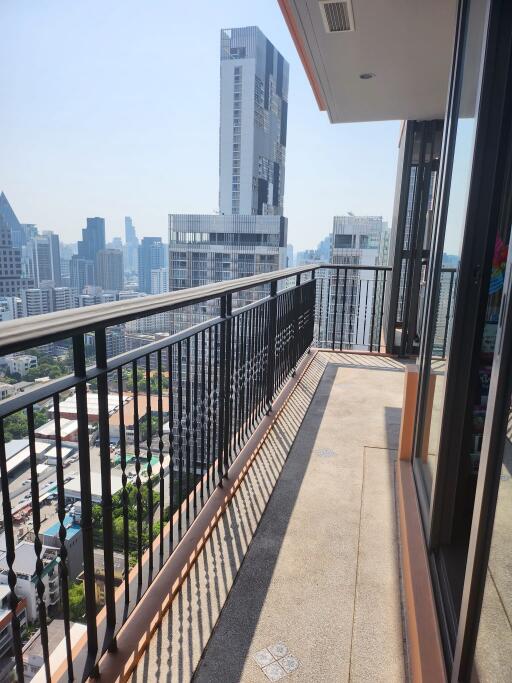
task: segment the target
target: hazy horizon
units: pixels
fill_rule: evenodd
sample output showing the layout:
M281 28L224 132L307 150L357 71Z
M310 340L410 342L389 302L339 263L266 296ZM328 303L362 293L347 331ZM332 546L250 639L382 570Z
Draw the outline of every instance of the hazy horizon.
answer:
M331 125L325 112L320 113L277 2L253 3L223 0L216 3L199 2L191 6L161 0L144 5L130 1L64 3L60 0L5 0L0 11L4 25L9 27L0 46L0 85L4 105L0 111L3 151L0 161L0 191L4 191L20 221L57 232L64 243L79 240L87 215L106 218L107 240L124 235L124 215L131 215L139 235L157 235L167 241L167 217L169 213L214 213L218 207L219 52L220 28L257 24L290 63L289 109L284 211L289 221L288 241L298 250L314 247L332 229L332 216L347 213L381 215L390 225L395 183L399 122Z

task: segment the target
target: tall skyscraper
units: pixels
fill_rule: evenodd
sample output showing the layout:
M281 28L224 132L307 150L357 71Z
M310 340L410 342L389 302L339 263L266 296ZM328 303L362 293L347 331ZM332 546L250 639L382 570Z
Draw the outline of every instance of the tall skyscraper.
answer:
M58 235L50 231L46 231L41 235L36 235L27 242L26 249L27 258L29 263L29 273L35 287L40 287L43 282L51 282L55 286L61 286L61 267L60 258L59 239Z
M124 265L126 273L135 273L138 269L138 250L139 242L133 222L131 217L127 216L125 218L125 235L124 258Z
M25 232L22 227L5 194L2 192L0 195L0 214L11 233L12 246L15 248L21 248L26 242Z
M289 66L281 55L257 27L222 29L220 39L220 181L219 193L220 215L169 215L169 273L171 290L268 272L286 267L287 221L283 214L288 83ZM215 302L173 314L173 329L180 329L217 313ZM240 306L264 294L267 289L261 288L234 297L233 306Z
M337 291L338 295L337 310L346 312L337 321L338 325L334 336L336 347L339 343L341 334L344 347L357 349L367 347L373 330L375 344L379 343L378 335L379 325L371 322L372 315L380 316L382 311L383 277L372 271L357 270L359 266L387 266L389 243L389 229L381 216L357 216L356 215L334 216L331 246L331 263L338 265L343 265L352 267L341 273L337 289L334 281L330 280L330 293L327 299L332 310L328 317L329 327L327 338L332 338L333 314Z
M96 277L97 285L105 290L118 291L122 291L124 284L123 255L122 250L114 249L103 249L98 252L96 259Z
M78 241L78 256L83 259L89 260L94 263L96 258L96 254L101 250L105 248L105 219L98 217L91 218L89 216L86 220L86 227L82 231L82 240Z
M75 294L81 294L83 290L86 286L95 284L95 262L89 259L81 258L77 255L72 255L70 262L70 286Z
M138 248L138 267L139 291L151 294L151 271L165 267L165 248L160 237L143 237Z
M260 30L253 26L221 30L220 65L220 209L221 214L282 215L285 173L285 155L287 128L289 65Z

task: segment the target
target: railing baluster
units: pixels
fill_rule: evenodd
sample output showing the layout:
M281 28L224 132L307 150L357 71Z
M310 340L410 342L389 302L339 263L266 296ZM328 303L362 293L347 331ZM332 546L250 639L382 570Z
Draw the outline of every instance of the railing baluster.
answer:
M190 366L191 358L191 342L190 337L187 337L185 346L186 358L185 389L185 443L186 465L186 497L188 497L191 491L191 483L190 479L191 475L191 423L191 370ZM188 528L190 521L190 505L187 499L186 510L186 523Z
M217 470L219 474L219 480L221 481L222 475L220 459L220 440L218 440L219 422L221 415L219 392L219 325L215 325L214 332L214 357L213 370L214 374L213 389L213 421L212 444L212 485L215 486L215 469L214 465L217 460Z
M98 650L96 615L94 552L92 517L91 473L89 443L86 368L84 340L83 335L73 336L73 350L74 374L79 380L75 390L78 428L79 466L81 505L81 520L83 551L84 583L87 630L87 648L88 652L85 670L86 675L93 676L97 674L96 658Z
M119 367L117 373L119 409L119 436L121 475L121 482L122 486L121 497L123 512L123 546L124 568L124 592L125 606L129 603L130 598L129 579L129 572L130 568L129 563L130 550L129 541L128 490L127 492L126 456L126 434L124 410L124 393L123 368Z
M174 482L175 484L174 471L175 456L174 449L174 394L173 390L174 376L174 346L167 347L168 367L168 389L169 411L169 504L170 507L169 512L170 521L169 538L169 556L172 552L174 539L174 530L173 517L175 508L174 503Z
M325 346L327 349L329 335L328 334L328 326L330 311L331 285L331 281L330 270L328 270L327 275L327 290L326 297L325 320L325 332L324 336L325 342Z
M372 307L371 324L370 329L370 352L373 352L374 340L373 342L374 334L374 325L376 305L377 289L377 285L378 271L375 271L374 282L373 296Z
M206 466L207 474L206 483L208 496L210 493L210 466L213 461L211 449L212 447L212 367L213 337L211 326L208 330L208 367L207 374L208 378L207 383L207 423L206 446Z
M201 333L201 386L200 433L201 437L200 442L201 464L201 485L200 492L201 508L204 503L204 487L205 465L205 459L206 455L205 451L206 443L206 367L207 363L206 354L206 334L204 330Z
M231 373L232 365L231 350L232 328L232 296L229 294L225 296L226 302L225 340L225 355L224 359L225 367L224 381L225 379L224 398L224 418L223 425L224 429L223 440L223 475L226 479L229 467L229 453L231 438L230 428L231 424Z
M107 625L104 643L111 653L117 649L114 636L116 621L116 615L114 595L113 537L111 478L109 415L106 335L104 329L95 332L96 368L101 371L97 379L99 423L101 487L102 493L102 521L103 535L106 620ZM102 651L106 650L104 644Z
M332 347L333 351L335 348L336 320L337 320L338 296L339 290L339 277L340 269L336 268L335 292L334 300L333 323Z
M162 367L162 350L157 351L157 386L158 434L159 466L159 521L160 525L159 534L159 553L161 562L164 555L164 550L163 537L165 513L165 492L164 469L164 453L163 430L163 390ZM169 410L166 412L169 414Z
M183 500L183 416L183 385L182 356L182 342L179 340L177 348L177 366L178 376L177 380L178 400L178 488L178 499L177 503L178 515L178 535L181 539L182 523L182 512L181 508Z
M146 483L147 503L148 527L149 557L148 566L149 570L148 581L148 586L151 582L152 578L152 572L154 567L153 560L153 548L152 544L153 540L154 522L154 505L152 473L152 413L151 390L151 355L146 353L145 374L146 402L146 473L147 479Z
M383 270L382 286L382 290L380 306L379 322L378 335L378 349L380 352L381 348L382 327L383 323L384 302L386 291L386 270Z
M138 367L138 362L133 360L132 369L132 383L134 414L133 422L134 440L135 469L136 475L135 481L136 491L136 507L137 549L138 581L139 591L142 584L143 577L142 560L142 546L143 524L142 518L143 514L142 495L141 467L140 456L140 440L139 417Z
M15 559L15 541L7 466L7 460L5 446L4 420L0 418L0 481L2 496L2 504L6 550L6 559L8 570L8 583L10 591L9 598L9 607L11 611L11 625L16 671L16 675L19 682L24 683L24 665L23 658L20 620L18 614L18 607L20 600L16 593L17 578L13 566Z
M194 349L193 360L194 364L193 373L193 418L192 425L193 447L193 469L192 473L193 487L193 500L194 518L197 513L197 496L196 489L197 473L198 451L198 437L197 433L198 423L197 419L198 399L198 362L199 358L198 349L198 344L199 338L196 334L193 339L194 341Z
M342 320L340 338L340 344L339 349L342 350L344 346L345 321L346 302L347 296L347 276L348 270L345 266L344 271L343 298L342 307Z
M266 402L266 409L267 413L271 413L274 390L275 351L276 334L277 324L277 282L273 281L271 284L269 308L268 329L267 346L268 352L267 365Z
M66 514L65 505L63 464L62 457L62 446L60 416L60 401L59 394L55 394L53 398L53 416L55 427L56 469L57 493L57 512L59 523L59 532L58 532L60 544L59 554L60 556L59 573L61 588L61 593L64 621L64 628L66 648L66 653L68 669L68 680L73 680L73 664L70 631L69 590L69 575L67 558L68 554L65 541L67 534L64 522Z

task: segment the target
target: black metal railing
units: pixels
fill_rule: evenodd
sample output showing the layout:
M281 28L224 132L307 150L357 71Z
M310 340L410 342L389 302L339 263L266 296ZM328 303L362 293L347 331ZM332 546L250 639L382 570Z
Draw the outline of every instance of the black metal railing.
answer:
M48 632L62 622L62 638L66 642L67 664L64 678L71 680L94 674L103 652L116 650L116 635L216 486L223 486L229 468L314 340L316 296L315 268L305 267L153 297L25 319L2 325L0 356L71 337L74 374L49 382L0 402L0 474L6 553L0 553L0 580L8 584L15 676L24 681L24 648L29 636L20 622L17 606L27 588L18 578L26 574L34 587L35 613L29 615L31 631L38 628L46 679L56 675L49 644L57 639ZM106 339L107 327L156 313L207 302L217 302L218 315L188 329L133 351L108 359ZM5 435L14 417L26 420L30 493L19 496L16 487L23 487L11 465ZM55 450L55 478L49 484L41 460L42 447L50 440ZM86 624L87 646L73 656L71 633L74 621ZM236 310L232 308L233 295L257 287L261 298ZM21 542L32 544L33 566L21 566L20 530L29 528ZM70 544L70 503L77 499L74 518L82 543ZM76 477L70 483L66 475L68 451L79 454ZM48 514L58 528L52 554L44 517ZM94 334L94 363L88 367L85 337ZM83 566L80 582L71 570L76 551ZM56 585L47 583L51 571L58 572L60 597L56 599ZM98 580L103 584L104 606L98 603ZM44 509L48 498L56 497L56 509ZM53 418L43 428L40 418L41 412ZM69 418L69 399L74 400L76 414Z
M383 327L384 299L391 268L382 266L329 265L321 268L316 272L317 290L315 333L315 345L321 348L329 348L335 350L355 350L375 352L385 351L385 342L382 337Z

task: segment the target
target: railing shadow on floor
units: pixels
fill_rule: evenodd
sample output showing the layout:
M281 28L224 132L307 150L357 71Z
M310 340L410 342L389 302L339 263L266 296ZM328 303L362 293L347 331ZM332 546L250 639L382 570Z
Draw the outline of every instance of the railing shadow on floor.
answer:
M322 361L314 371L318 375L309 387L299 383L293 401L287 402L286 417L274 424L272 442L264 445L265 452L255 460L236 498L231 502L203 551L200 568L197 563L187 578L178 597L171 607L169 617L154 635L156 650L150 648L143 656L132 678L135 683L153 678L159 681L165 670L176 672L178 681L190 680L199 658L207 646L210 635L218 624L218 617L246 554L258 525L263 523L264 515L273 515L279 522L272 550L266 559L264 573L259 574L251 598L251 610L243 614L243 628L239 629L237 641L231 649L230 656L236 655L241 667L246 657L286 531L308 465L323 411L328 400L335 373L330 373L328 381L329 391L325 392L316 408L318 412L315 429L308 432L306 454L291 461L287 459L306 413L311 404L325 366ZM278 478L287 475L293 466L293 490L283 499L270 498ZM209 601L206 605L199 604L192 614L192 596L200 595L201 572L210 589L208 593ZM194 649L193 634L196 629L200 634L198 649ZM176 629L181 647L176 652L172 649L176 639ZM150 668L151 659L156 653L156 660ZM244 515L247 510L250 514L250 520ZM270 504L263 510L266 500Z

